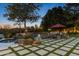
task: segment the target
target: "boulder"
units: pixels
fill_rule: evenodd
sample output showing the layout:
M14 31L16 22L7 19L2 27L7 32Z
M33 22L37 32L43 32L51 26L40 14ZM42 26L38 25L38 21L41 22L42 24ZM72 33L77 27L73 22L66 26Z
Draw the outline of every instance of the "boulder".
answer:
M41 44L41 42L37 40L34 40L30 38L26 39L23 39L18 41L19 44L28 45L32 45L36 46Z
M36 46L41 44L41 42L37 40L33 41L32 45L35 45Z
M29 38L30 39L26 39L23 41L23 45L31 45L33 43L33 39Z

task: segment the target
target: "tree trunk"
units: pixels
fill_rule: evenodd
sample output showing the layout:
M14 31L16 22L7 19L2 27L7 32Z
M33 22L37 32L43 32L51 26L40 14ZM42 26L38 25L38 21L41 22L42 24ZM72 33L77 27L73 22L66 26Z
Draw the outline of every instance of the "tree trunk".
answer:
M21 22L19 22L19 33L21 33Z
M26 19L24 22L24 27L26 33L27 28L26 27Z

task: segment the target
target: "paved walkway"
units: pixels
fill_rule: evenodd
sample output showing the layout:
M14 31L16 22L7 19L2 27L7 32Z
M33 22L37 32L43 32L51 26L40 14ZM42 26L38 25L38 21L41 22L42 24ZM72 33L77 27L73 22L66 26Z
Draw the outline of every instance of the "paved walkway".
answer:
M19 45L15 45L8 48L9 49L0 50L0 56L75 56L79 55L79 38L77 38L71 37L73 38L65 39L56 40L50 39L52 40L48 39L42 40L42 44L38 46L26 45L27 46Z

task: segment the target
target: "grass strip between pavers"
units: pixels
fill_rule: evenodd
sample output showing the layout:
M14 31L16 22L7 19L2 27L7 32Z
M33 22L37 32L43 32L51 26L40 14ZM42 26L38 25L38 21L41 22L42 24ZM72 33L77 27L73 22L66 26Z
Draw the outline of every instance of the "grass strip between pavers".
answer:
M27 54L22 55L24 56L29 54L32 53L36 54L38 56L42 56L40 54L36 53L36 52L29 49L21 45L19 45L25 49L29 50L31 52Z
M61 56L63 55L53 52L55 54L59 56Z
M57 43L60 43L65 41L68 40L67 38L66 40L63 39L59 41L56 40L57 42L52 43L52 45L58 44ZM50 45L45 45L44 43L43 45L45 45L46 46L49 47ZM69 38L70 39L70 38ZM61 46L61 45L60 46Z
M11 52L1 55L0 56L5 56L14 52Z
M72 47L70 51L67 51L69 52L65 54L65 56L69 56L76 47L77 46L79 45L79 41L75 46Z
M67 40L60 40L62 41L58 41L54 43L52 43L52 45L55 44L54 45L61 42L65 41ZM44 44L46 43L42 44L48 47L51 45L46 45Z
M53 40L49 42L42 42L43 46L45 43L49 43L52 42L56 43L59 42L64 40L62 40L58 41L57 39L56 41L58 42L55 42L55 40L53 42Z
M78 53L72 52L74 54L79 55Z
M22 56L18 53L16 52L18 51L16 51L11 47L8 48L14 52L12 53L14 53L18 56Z
M65 45L75 40L73 39L69 41L61 46L60 46L57 48L56 48L48 53L43 56L45 56L49 55L51 53L52 51L52 53L58 49L59 49Z
M1 50L0 51L2 51L9 50L7 49L9 48Z

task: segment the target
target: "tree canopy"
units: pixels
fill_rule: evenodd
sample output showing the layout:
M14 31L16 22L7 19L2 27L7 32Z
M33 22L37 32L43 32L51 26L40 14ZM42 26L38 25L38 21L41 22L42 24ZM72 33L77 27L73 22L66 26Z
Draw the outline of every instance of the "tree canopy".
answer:
M66 19L65 15L63 14L65 14L63 8L60 6L57 7L55 7L51 9L50 8L44 17L43 17L42 21L41 26L45 27L43 28L45 29L49 28L49 25L54 24L52 25L60 23L64 25L65 25Z
M8 21L9 20L21 23L22 21L24 24L25 29L26 27L26 22L33 22L37 20L38 20L39 16L40 15L36 12L40 9L40 4L28 3L17 3L13 4L9 4L6 8L7 12L6 12L5 16L8 17Z
M78 26L79 20L79 16L78 18L79 14L79 4L72 3L74 4L70 3L66 3L68 4L64 4L64 7L58 6L59 7L54 7L51 9L49 9L45 16L44 16L42 20L41 25L42 26L44 30L48 30L49 27L50 29L49 25L54 24L52 25L57 24L59 24L57 23L65 25L67 27L71 27L76 26L76 23Z

